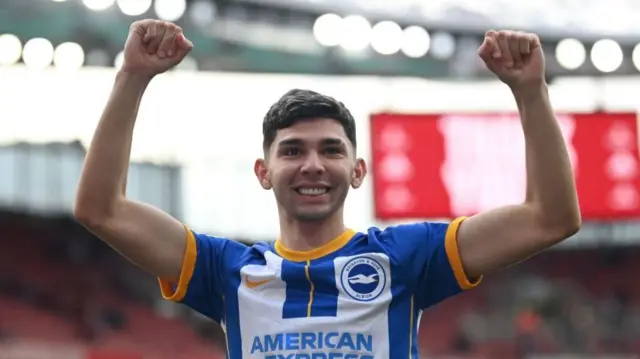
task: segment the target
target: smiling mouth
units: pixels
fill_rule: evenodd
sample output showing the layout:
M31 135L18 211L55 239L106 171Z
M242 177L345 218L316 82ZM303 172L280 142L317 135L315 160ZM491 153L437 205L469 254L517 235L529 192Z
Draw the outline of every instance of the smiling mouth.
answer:
M296 189L296 192L301 195L311 197L324 195L330 191L330 188L323 187L321 188L300 188Z

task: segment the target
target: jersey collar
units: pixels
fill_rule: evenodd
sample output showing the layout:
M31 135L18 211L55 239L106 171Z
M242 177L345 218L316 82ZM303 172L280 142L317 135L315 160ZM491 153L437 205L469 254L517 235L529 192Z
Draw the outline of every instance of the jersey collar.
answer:
M347 229L342 234L320 247L307 251L297 251L286 248L279 239L275 242L274 247L276 253L286 260L297 262L303 262L318 259L337 251L346 245L353 237L357 233L351 229Z

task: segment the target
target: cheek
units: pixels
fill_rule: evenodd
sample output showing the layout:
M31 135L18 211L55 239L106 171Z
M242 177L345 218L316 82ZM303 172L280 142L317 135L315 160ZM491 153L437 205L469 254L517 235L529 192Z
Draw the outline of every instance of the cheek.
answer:
M270 179L272 186L277 187L286 187L290 181L292 177L292 171L286 167L280 167L276 170L270 171Z
M351 166L345 165L343 166L337 166L331 171L334 178L338 179L338 178L342 179L342 181L347 183L347 184L351 182L351 180L353 172L353 167Z

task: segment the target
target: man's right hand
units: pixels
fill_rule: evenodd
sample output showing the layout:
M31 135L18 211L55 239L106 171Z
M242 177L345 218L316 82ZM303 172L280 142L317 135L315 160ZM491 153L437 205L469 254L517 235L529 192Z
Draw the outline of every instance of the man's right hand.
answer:
M158 277L177 284L179 278L186 249L188 233L182 223L156 208L126 198L126 187L134 125L145 87L150 79L178 64L192 48L192 44L184 36L180 28L170 23L152 20L143 20L133 24L125 46L124 63L115 81L113 90L94 135L86 157L75 201L74 215L90 231L131 261Z
M123 66L121 70L128 73L152 77L168 70L180 63L193 47L193 43L185 37L181 28L173 23L157 20L142 20L133 23L130 28L129 35L125 45Z

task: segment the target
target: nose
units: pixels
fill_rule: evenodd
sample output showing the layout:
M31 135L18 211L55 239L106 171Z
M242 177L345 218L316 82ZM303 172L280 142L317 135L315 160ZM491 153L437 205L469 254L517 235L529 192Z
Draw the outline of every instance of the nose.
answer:
M321 158L316 152L310 152L306 157L301 170L302 174L307 175L311 175L313 176L322 174L325 170L325 168Z

